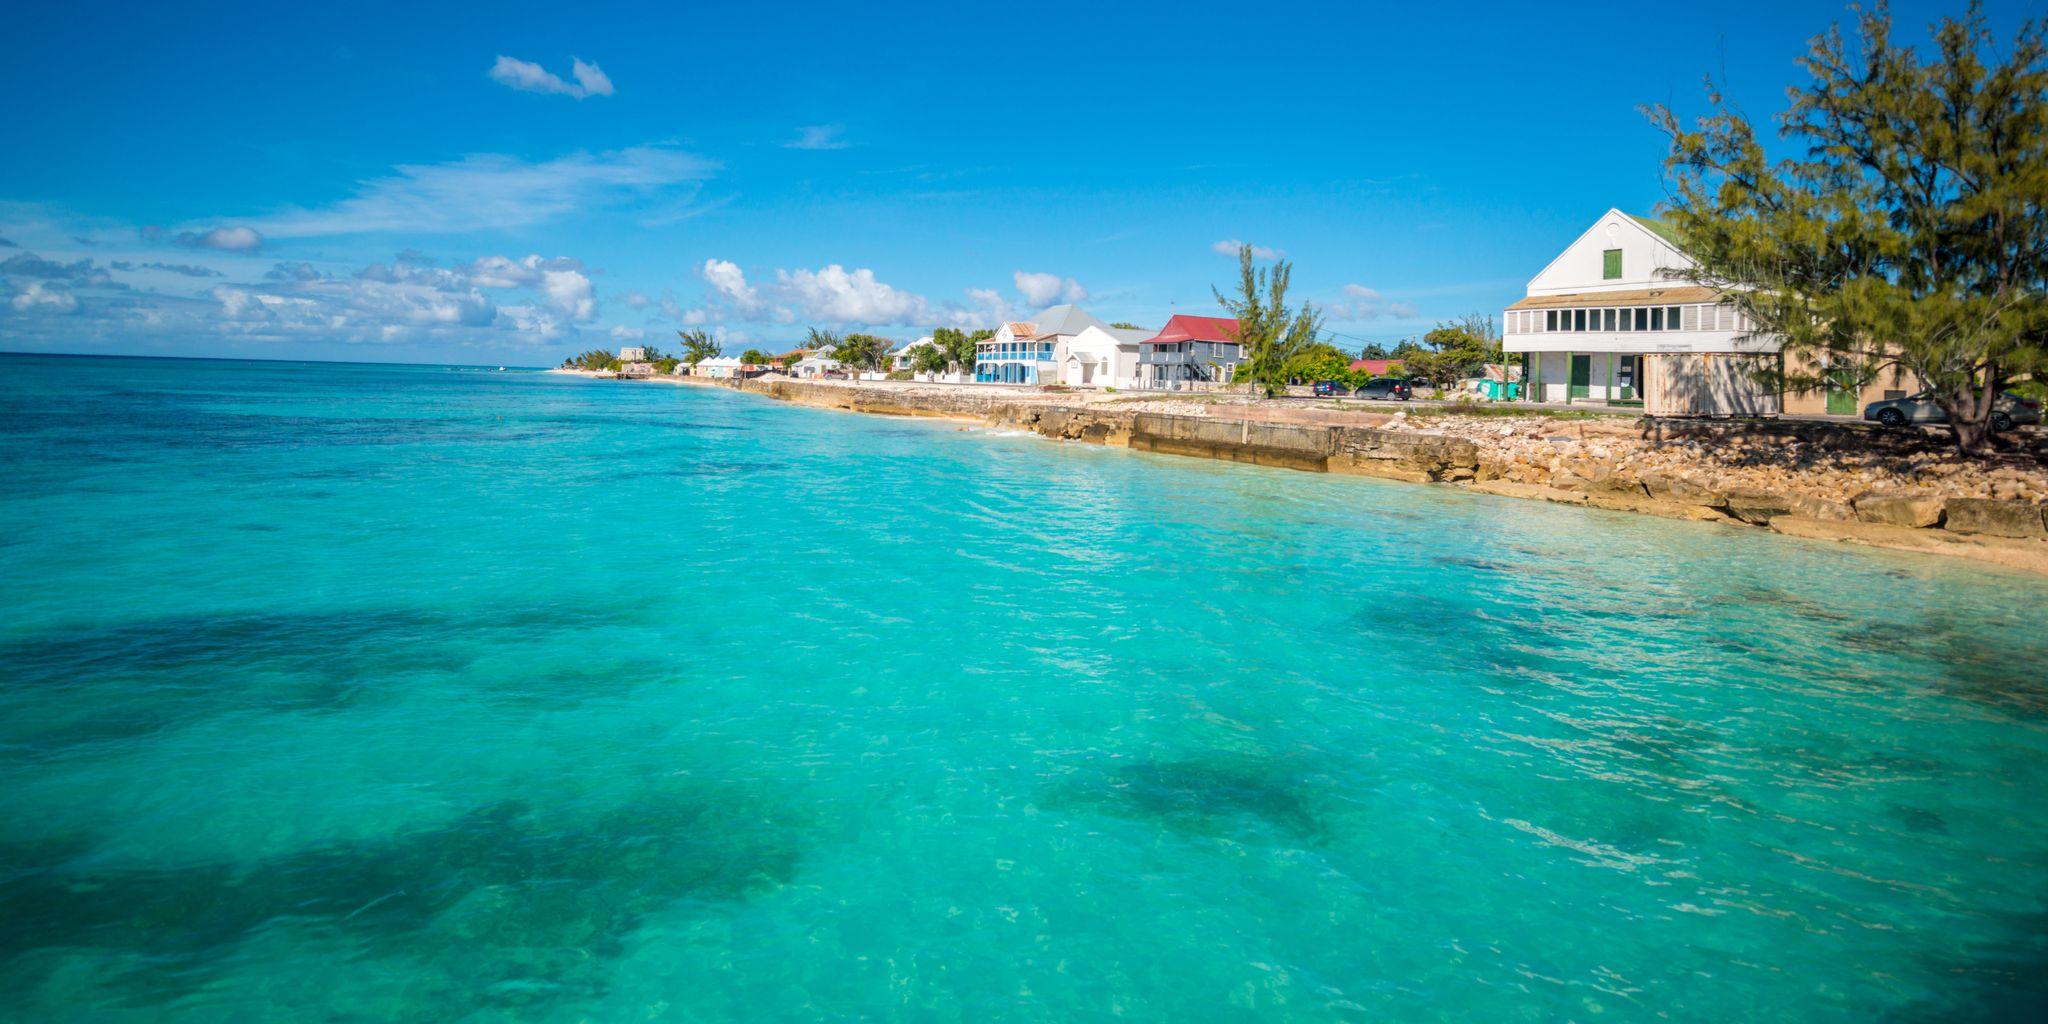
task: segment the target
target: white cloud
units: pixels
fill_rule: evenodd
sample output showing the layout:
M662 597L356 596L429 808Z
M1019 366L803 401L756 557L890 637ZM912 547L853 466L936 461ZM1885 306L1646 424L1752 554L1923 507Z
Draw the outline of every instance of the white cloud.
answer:
M79 305L77 298L61 285L37 280L28 282L24 290L13 296L10 302L11 308L17 312L63 314L75 312Z
M589 321L596 316L596 303L593 286L586 276L576 270L544 270L542 274L540 290L554 308L575 322Z
M873 270L832 264L819 269L775 270L773 281L750 282L741 268L731 261L707 259L699 271L707 287L703 303L686 309L665 293L661 305L664 317L685 326L716 326L730 321L782 324L806 323L841 326L984 327L1016 318L1014 300L996 289L966 289L967 302L935 302L918 293L900 289L880 280ZM1086 297L1086 289L1071 279L1018 272L1016 284L1034 309L1047 297L1075 302Z
M613 84L596 64L572 57L572 83L542 68L539 64L500 54L486 75L493 80L516 90L548 94L567 95L580 100L592 96L608 96L614 93Z
M642 339L646 332L640 328L623 325L615 325L609 330L609 335L612 339L621 341Z
M1014 272L1013 277L1018 292L1031 307L1042 307L1061 302L1075 303L1085 300L1088 296L1087 290L1072 278L1062 278L1052 273L1032 273L1019 270Z
M1211 247L1214 252L1234 258L1238 256L1245 243L1237 239L1215 241ZM1266 246L1252 245L1252 254L1255 259L1266 260L1275 260L1285 256L1284 250Z
M803 318L835 323L873 325L919 323L929 318L928 304L923 297L899 290L878 280L872 270L864 268L848 271L837 263L818 270L778 271L777 292L790 298Z
M649 297L644 293L636 290L623 293L619 296L619 300L630 309L639 310L646 308L650 303Z
M759 285L749 284L742 269L730 261L707 259L699 272L708 287L704 304L684 311L664 297L664 311L686 325L700 326L729 319L787 324L802 321L825 324L866 326L922 324L931 318L932 304L923 296L896 288L878 279L872 270L864 268L849 270L837 263L818 269L776 270L774 281Z
M210 229L205 231L186 231L172 237L173 243L190 248L202 248L229 251L254 251L261 248L264 242L264 236L253 228L238 225Z
M411 252L388 263L373 263L347 276L323 273L306 263L279 263L257 285L223 284L207 292L216 304L216 330L269 336L324 335L349 340L393 341L490 331L529 333L544 338L562 337L577 324L596 318L596 293L580 262L569 258L484 256L464 265L441 267ZM532 296L528 302L500 307L489 291L520 290Z
M753 313L760 309L760 301L757 291L746 283L743 271L735 263L714 259L707 259L701 271L701 276L717 295L743 313Z
M1403 301L1389 301L1375 289L1354 283L1346 285L1343 290L1346 299L1328 305L1326 312L1335 320L1356 322L1390 318L1403 319L1417 316L1417 308L1411 303Z
M834 150L846 148L851 144L842 138L844 126L836 124L806 126L801 128L797 138L784 144L786 148L809 150Z
M479 154L442 164L397 166L393 175L360 183L352 196L320 208L284 211L252 222L268 238L301 238L376 232L402 232L412 235L523 227L577 211L675 191L680 186L695 187L714 173L717 164L664 146L641 146L597 154L577 153L537 163L503 155Z

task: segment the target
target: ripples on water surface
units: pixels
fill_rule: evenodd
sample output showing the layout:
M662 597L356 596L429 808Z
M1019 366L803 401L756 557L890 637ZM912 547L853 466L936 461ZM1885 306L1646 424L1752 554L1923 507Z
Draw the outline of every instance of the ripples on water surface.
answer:
M2048 978L2048 640L2040 581L1736 530L807 410L701 390L437 368L0 358L0 1017L11 1021L1028 1019L1271 1020L2040 1020Z

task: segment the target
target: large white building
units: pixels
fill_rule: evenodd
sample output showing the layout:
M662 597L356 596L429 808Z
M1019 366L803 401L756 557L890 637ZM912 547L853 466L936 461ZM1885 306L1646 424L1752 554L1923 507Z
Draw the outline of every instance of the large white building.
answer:
M1664 224L1611 209L1529 282L1526 297L1505 310L1503 329L1506 351L1527 354L1526 376L1531 401L1644 405L1651 414L1770 414L1780 411L1780 398L1751 376L1760 359L1775 360L1781 345L1776 337L1757 332L1719 291L1690 283L1682 275L1693 266Z
M1154 334L1148 330L1115 328L1075 306L1062 304L1043 311L1032 320L1003 323L992 338L977 344L975 380L982 383L1034 384L1062 384L1079 387L1132 386L1136 383L1140 345Z

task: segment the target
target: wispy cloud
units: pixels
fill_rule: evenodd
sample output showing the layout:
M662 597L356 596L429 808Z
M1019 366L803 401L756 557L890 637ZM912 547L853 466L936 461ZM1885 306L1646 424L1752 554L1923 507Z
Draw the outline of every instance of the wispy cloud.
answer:
M68 263L49 260L32 251L22 251L0 262L0 277L35 278L62 283L68 286L114 288L126 287L115 282L108 273L91 259L81 259Z
M108 264L112 269L126 272L159 271L190 277L206 278L224 276L222 272L212 268L187 264L174 264L159 262L138 263L129 261L114 260Z
M191 293L180 288L142 290L114 280L91 260L58 263L24 251L0 263L0 335L42 340L146 333L155 338L188 336L215 340L368 344L427 341L463 345L523 345L560 340L593 329L599 313L596 289L582 261L567 257L490 255L445 266L411 250L386 263L371 263L356 269L281 261L254 278L189 265L117 261L108 267L125 272L155 270L177 275L225 278Z
M264 242L262 233L243 225L219 227L201 231L197 230L181 232L169 237L171 243L187 248L245 252L252 252L261 248ZM144 230L144 237L154 240L162 234L158 229L148 228Z
M836 124L806 126L801 128L797 138L784 144L786 148L809 150L834 150L847 148L850 144L843 138L844 126Z
M544 69L541 65L500 54L486 75L493 80L515 90L547 94L567 95L579 100L592 96L609 96L614 94L614 85L597 64L572 58L572 82Z
M1325 307L1329 317L1337 321L1362 322L1384 319L1410 319L1418 314L1418 308L1411 302L1389 300L1375 289L1354 283L1346 285L1343 290L1344 298Z
M477 154L447 164L399 165L390 176L361 182L352 196L321 208L287 211L250 221L264 238L297 238L384 232L431 234L522 227L581 210L675 192L680 187L692 187L715 174L717 164L666 146L642 146L604 153L577 153L537 163L503 155Z
M1235 258L1246 243L1237 239L1215 241L1211 247L1213 252ZM1255 259L1273 260L1285 257L1285 251L1277 248L1259 245L1251 245L1252 254Z

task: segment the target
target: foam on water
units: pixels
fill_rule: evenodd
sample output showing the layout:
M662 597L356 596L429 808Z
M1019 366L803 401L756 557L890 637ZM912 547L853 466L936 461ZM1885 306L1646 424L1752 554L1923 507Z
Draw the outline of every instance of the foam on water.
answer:
M152 1020L1395 1019L1935 1020L2028 1018L2048 1002L2048 641L2040 582L1951 563L1584 509L1023 439L936 423L812 411L719 391L433 368L0 357L0 1019Z

